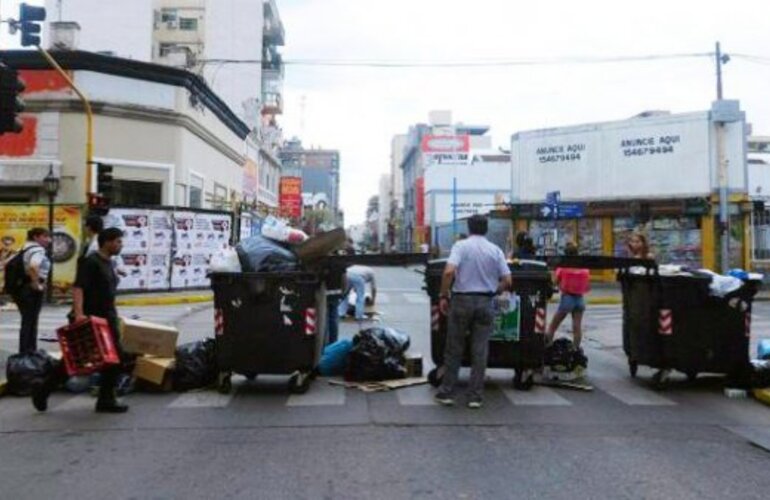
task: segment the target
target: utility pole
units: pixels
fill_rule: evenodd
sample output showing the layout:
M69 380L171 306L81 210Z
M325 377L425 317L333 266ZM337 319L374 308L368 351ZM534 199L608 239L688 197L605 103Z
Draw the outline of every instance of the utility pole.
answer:
M720 269L722 273L726 273L730 267L730 240L729 227L728 180L727 161L725 155L725 126L724 122L717 122L717 149L718 169L719 191L719 223L720 245ZM722 54L720 42L716 41L715 57L717 84L717 104L719 105L723 99L722 69L722 65L730 60L729 56Z

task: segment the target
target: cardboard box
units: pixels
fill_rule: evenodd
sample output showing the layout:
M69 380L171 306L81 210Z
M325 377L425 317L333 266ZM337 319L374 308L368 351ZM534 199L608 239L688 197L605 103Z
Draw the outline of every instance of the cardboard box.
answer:
M152 384L160 388L165 391L170 391L172 388L171 374L175 365L175 358L164 358L158 357L144 356L137 358L133 375L138 379Z
M121 345L126 352L137 354L143 354L161 357L171 358L175 356L176 346L179 333L177 329L173 327L135 320L131 319L121 318Z
M423 356L418 353L406 353L406 363L407 377L412 378L418 377L422 377L423 373Z

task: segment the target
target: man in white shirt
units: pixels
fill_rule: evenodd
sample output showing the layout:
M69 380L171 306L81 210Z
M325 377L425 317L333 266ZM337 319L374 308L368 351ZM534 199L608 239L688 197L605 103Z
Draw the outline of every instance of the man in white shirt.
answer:
M511 273L502 250L485 238L489 224L485 216L475 215L468 220L469 238L455 242L453 246L442 277L440 301L439 305L441 313L448 316L448 325L444 359L445 372L441 386L435 397L436 401L444 405L453 405L455 387L464 352L467 332L471 334L471 375L469 389L468 408L481 409L484 378L488 355L488 343L494 327L495 316L493 302L496 294L512 289Z
M43 228L33 228L27 232L27 241L22 249L24 268L27 278L19 293L13 297L21 315L21 324L19 342L19 353L30 353L37 350L37 333L39 316L42 308L44 296L51 267L51 262L45 250L51 245L51 236L48 230Z

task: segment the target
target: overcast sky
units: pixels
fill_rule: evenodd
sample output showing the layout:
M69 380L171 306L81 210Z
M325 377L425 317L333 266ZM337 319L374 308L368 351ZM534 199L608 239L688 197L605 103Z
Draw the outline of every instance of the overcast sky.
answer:
M659 109L681 112L708 109L715 96L715 69L709 58L637 62L461 68L382 68L286 66L285 111L281 121L286 137L301 136L305 144L341 150L341 196L348 223L362 222L368 197L377 192L379 175L389 170L391 136L407 131L409 124L426 121L430 109L451 109L457 122L491 125L495 146L508 147L511 134L521 130L626 118L644 110ZM735 0L728 2L693 0L648 0L641 2L610 0L277 0L286 31L285 59L447 61L532 59L577 56L589 57L712 52L718 39L726 53L757 55L770 60L770 0ZM725 98L739 98L756 134L770 135L770 63L758 64L735 57L724 69ZM0 0L4 16L19 2ZM0 42L7 47L8 38L5 32ZM304 120L301 102L304 95Z

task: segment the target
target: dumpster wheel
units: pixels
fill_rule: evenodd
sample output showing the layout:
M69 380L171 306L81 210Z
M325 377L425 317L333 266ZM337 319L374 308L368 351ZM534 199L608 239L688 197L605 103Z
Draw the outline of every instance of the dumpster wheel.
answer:
M289 380L288 387L290 393L295 394L305 394L309 389L312 378L310 372L299 372L292 375Z
M689 382L695 382L698 376L698 372L694 370L690 370L685 372L686 377Z
M218 376L218 380L217 389L220 394L230 394L232 391L232 374L229 372L220 372Z
M631 377L634 378L637 376L638 368L638 363L635 361L630 359L628 360L629 372Z
M652 382L654 389L659 390L663 390L667 388L669 382L670 370L666 369L662 369L653 374L652 378Z
M528 391L533 387L534 383L533 373L532 370L515 370L513 381L513 387L517 390L524 391Z

